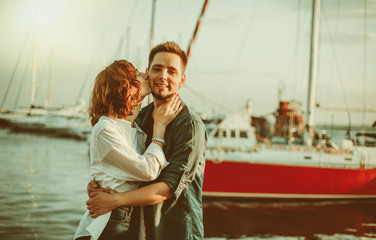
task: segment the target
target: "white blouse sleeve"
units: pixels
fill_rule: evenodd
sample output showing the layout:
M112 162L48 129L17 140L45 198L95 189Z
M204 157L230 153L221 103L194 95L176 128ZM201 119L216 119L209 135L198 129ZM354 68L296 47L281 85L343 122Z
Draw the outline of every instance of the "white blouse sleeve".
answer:
M103 167L103 171L108 173L115 178L126 181L148 181L155 180L159 175L162 169L168 165L162 149L156 143L151 143L143 155L139 155L133 147L132 143L129 142L115 128L105 128L98 132L96 139L96 143L102 160Z

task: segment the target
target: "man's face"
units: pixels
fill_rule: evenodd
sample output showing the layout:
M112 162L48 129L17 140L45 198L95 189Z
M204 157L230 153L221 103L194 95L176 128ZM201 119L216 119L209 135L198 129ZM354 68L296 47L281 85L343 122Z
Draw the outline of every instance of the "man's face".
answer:
M150 69L148 73L149 78L149 82L151 89L152 94L156 99L161 100L170 98L174 93L178 92L179 88L184 85L185 81L185 75L182 71L182 66L180 57L176 54L167 52L158 52L155 56L151 64Z

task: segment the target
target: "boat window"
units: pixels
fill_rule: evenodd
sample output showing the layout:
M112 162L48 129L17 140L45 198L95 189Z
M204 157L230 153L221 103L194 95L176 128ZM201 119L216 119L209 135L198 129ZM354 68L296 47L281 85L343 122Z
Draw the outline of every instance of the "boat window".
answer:
M217 138L219 134L219 131L217 130L215 130L214 137Z
M225 137L227 136L227 131L223 131L223 132L222 136Z
M240 138L247 138L248 136L247 137L247 132L245 131L240 131Z
M231 130L231 137L234 138L235 138L236 134L235 136L235 130Z

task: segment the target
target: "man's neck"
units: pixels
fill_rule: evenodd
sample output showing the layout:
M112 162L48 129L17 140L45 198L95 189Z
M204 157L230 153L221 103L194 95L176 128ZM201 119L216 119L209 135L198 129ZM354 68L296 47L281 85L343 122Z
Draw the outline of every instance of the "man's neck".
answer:
M153 98L154 108L156 108L165 103L166 100L162 100L156 99L154 96Z

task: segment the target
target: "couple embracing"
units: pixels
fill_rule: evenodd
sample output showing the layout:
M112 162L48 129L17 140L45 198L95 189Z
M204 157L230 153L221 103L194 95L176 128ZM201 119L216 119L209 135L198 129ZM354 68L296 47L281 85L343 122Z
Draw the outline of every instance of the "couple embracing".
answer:
M165 42L154 47L149 54L148 68L145 73L138 72L131 63L124 60L116 61L98 74L92 94L89 112L93 128L90 141L91 174L95 179L87 186L90 198L87 202L87 211L82 218L74 238L79 240L92 239L120 239L124 240L143 239L167 240L202 239L204 235L202 209L202 190L205 162L205 152L207 136L205 127L201 120L189 107L182 103L178 91L186 82L185 69L188 60L185 53L175 42ZM153 96L153 102L140 111L142 99L151 92Z

